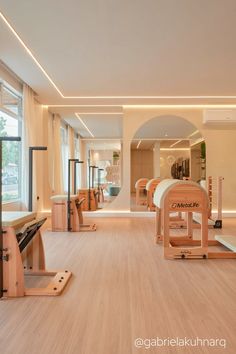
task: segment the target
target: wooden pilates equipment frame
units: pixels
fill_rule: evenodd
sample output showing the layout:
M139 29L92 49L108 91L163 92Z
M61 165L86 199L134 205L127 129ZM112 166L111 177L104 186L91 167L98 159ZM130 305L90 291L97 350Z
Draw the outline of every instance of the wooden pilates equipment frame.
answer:
M138 180L137 180L135 184L136 194L136 205L144 205L146 204L146 200L143 200L141 197L141 192L146 190L146 186L149 180L148 178L142 178Z
M222 186L224 178L220 176L221 177L217 177L216 181L217 187L216 201L217 211L217 216L215 220L212 215L213 195L213 188L214 184L213 181L213 177L209 176L207 185L206 189L208 196L209 200L208 219L208 228L221 229L223 225L222 220ZM183 217L181 213L178 213L178 216L170 218L170 227L175 229L180 228L186 228L187 226L187 222L185 218ZM200 228L201 220L201 215L197 213L193 212L193 228Z
M232 258L236 258L236 252L209 252L209 246L222 246L222 243L217 240L208 240L208 226L209 204L207 193L201 186L194 182L174 180L163 180L157 187L154 196L154 203L156 206L156 234L155 238L156 242L163 241L164 247L164 256L168 259L190 259L223 258L227 259ZM187 231L185 236L177 236L170 235L170 213L176 212L175 211L187 213ZM202 222L200 226L201 230L201 239L197 240L193 239L193 212L200 213Z
M52 232L64 232L68 231L67 224L67 210L68 206L67 195L60 195L51 197L52 203ZM71 195L70 198L70 214L71 218L70 223L71 232L78 232L82 231L85 232L96 231L96 224L84 224L82 210L82 206L84 202L84 198L79 199L77 195Z
M94 211L98 209L98 190L94 188L89 188L91 189L80 189L77 191L78 197L81 201L82 198L84 200L82 204L81 209L83 211Z
M45 266L45 258L40 228L47 218L36 220L35 217L35 213L29 212L6 212L3 214L7 216L7 220L4 221L5 216L3 216L3 294L3 298L18 297L29 295L42 296L53 296L60 295L71 277L72 273L66 270L64 271L46 271ZM47 276L54 277L48 285L44 288L26 288L25 283L25 276Z
M157 178L149 180L147 184L146 183L147 199L147 207L149 211L155 211L156 208L153 202L153 196L156 188L159 183L160 183L161 179L160 178Z

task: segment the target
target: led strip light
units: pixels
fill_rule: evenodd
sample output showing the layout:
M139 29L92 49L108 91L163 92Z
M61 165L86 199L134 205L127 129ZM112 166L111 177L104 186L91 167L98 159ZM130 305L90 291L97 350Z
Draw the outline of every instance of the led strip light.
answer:
M75 114L77 118L78 118L81 123L93 138L95 137L93 134L84 122L81 118L76 112Z
M0 17L14 35L42 72L46 77L62 98L67 99L79 99L77 98L86 99L235 99L236 97L236 96L65 96L58 87L55 83L51 77L39 62L33 54L31 50L29 48L21 38L20 36L9 22L2 12L0 12Z

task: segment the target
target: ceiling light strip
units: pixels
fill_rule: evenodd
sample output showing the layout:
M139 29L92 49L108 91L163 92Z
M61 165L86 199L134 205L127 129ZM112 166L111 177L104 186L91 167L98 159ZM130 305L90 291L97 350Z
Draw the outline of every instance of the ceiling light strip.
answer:
M31 51L20 37L18 34L7 20L5 16L0 12L0 16L8 27L18 40L30 56L39 68L47 78L53 86L61 96L62 97L64 97L62 93L56 85L52 79L46 71L38 61L35 57Z
M122 112L94 112L90 111L92 112L76 112L77 114L86 115L94 115L92 114L101 115L121 115L124 113Z
M69 99L80 99L78 98L85 99L139 99L235 99L236 97L236 96L181 96L66 96L62 94L62 93L50 76L42 66L33 54L32 52L24 42L16 31L8 21L1 11L0 16L4 22L27 52L42 72L53 86L60 95L62 98Z
M77 118L78 118L81 123L93 138L94 138L94 136L90 130L87 126L83 121L80 116L76 113L75 114Z
M199 130L197 130L195 131L191 134L187 137L189 138L197 134L198 132L199 134Z
M139 141L136 148L138 149L142 141L143 140L139 140Z
M176 145L181 142L182 142L182 139L181 139L177 141L171 145L170 144L170 148L174 147Z
M191 144L190 143L190 147L192 147L204 141L204 138L200 138L198 139L194 142Z
M189 148L160 148L160 151L188 151L191 149Z

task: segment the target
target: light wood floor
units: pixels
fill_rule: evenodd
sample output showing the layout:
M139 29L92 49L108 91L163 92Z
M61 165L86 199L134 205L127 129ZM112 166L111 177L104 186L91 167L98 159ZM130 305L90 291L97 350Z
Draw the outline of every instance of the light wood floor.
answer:
M163 259L162 247L153 243L154 220L137 218L103 219L95 219L98 227L97 233L58 233L44 232L44 238L48 269L67 269L73 271L73 277L62 296L53 298L29 297L0 301L0 353L9 354L129 354L144 353L223 353L232 354L236 352L236 260L218 260L168 261ZM174 338L178 337L199 338L222 338L227 340L227 349L219 348L164 348L136 349L133 341L137 338ZM236 235L236 220L228 220L222 233Z

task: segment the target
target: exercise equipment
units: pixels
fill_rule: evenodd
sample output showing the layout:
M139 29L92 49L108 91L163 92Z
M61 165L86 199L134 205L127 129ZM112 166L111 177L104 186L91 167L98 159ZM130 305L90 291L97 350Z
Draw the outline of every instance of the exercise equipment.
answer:
M68 215L67 217L68 209L68 195L56 195L51 197L52 203L52 232L64 232L68 231ZM70 232L91 231L96 231L96 224L84 224L82 210L82 206L86 199L81 198L77 195L70 195L70 202L69 206L70 214Z
M90 165L89 168L89 201L89 210L92 210L91 204L93 200L95 203L95 210L98 209L98 194L99 194L97 189L95 189L94 184L95 175L94 173L98 168L98 167L94 165ZM91 190L92 192L91 194L90 192ZM92 179L92 183L91 181Z
M147 207L149 211L155 211L155 205L153 203L153 196L156 188L159 183L160 183L161 179L160 178L156 178L148 181L146 185L147 197Z
M206 181L202 181L200 182L201 186L205 188L207 191L209 199L208 221L208 227L210 228L214 228L221 229L223 225L222 222L222 187L224 178L221 176L214 178L210 175L207 180L207 184L206 186ZM195 213L193 215L193 219L197 224L201 224L201 217L199 214ZM217 210L217 214L216 218L213 217L212 212L212 208L215 203L215 205ZM197 225L194 226L197 227Z
M72 214L71 205L70 191L71 185L71 176L70 172L71 168L71 162L75 162L79 163L79 159L68 159L68 186L67 203L67 230L68 232L72 231L71 222L71 212Z
M98 167L94 165L89 165L89 160L88 162L88 188L80 189L79 189L77 193L79 197L79 199L84 199L84 201L81 207L83 212L84 211L94 211L98 209L98 196L99 192L98 191L94 186L94 171L99 168Z
M98 192L98 202L100 203L104 203L105 200L104 195L104 187L102 183L101 185L101 172L105 170L102 168L98 168L98 186L97 184Z
M164 247L164 254L165 258L170 259L186 258L190 259L201 258L199 259L214 258L236 258L236 252L231 252L220 251L218 252L209 252L209 246L219 246L222 244L217 240L208 240L208 222L209 202L207 193L205 189L197 183L190 181L183 181L166 179L159 183L154 194L154 203L156 206L156 242L163 241ZM186 213L187 217L187 232L185 236L171 235L170 237L170 214L177 211ZM193 239L193 212L201 213L201 223L200 227L201 231L201 239L197 240Z
M31 211L33 210L33 151L43 151L47 150L47 147L43 146L31 146L33 147L29 147L29 184L28 199L29 197L28 204L28 210Z
M84 198L81 198L77 195L71 195L70 191L71 185L71 163L74 163L74 169L77 163L84 163L78 159L68 159L68 191L67 195L56 195L51 197L52 203L52 231L56 232L57 231L65 232L66 231L70 232L89 231L96 231L96 224L91 224L93 225L83 223L82 206L85 200ZM74 178L76 179L76 174L74 174Z
M5 141L16 141L20 142L22 138L18 137L0 137L0 299L3 295L3 264L4 258L3 251L4 253L3 240L2 220L2 143Z
M141 193L145 193L146 191L146 186L149 180L148 178L140 178L140 179L136 181L135 185L136 193L136 205L144 205L146 204L146 200L143 200L143 198L141 198Z
M219 242L224 246L232 251L236 253L236 236L226 235L215 235L215 239Z
M36 219L36 213L30 212L3 212L2 218L3 232L3 252L1 261L3 265L3 286L2 291L4 297L17 297L29 295L35 295L40 296L44 295L49 296L53 296L60 295L71 277L71 272L66 270L62 271L46 271L45 266L45 259L42 239L41 237L40 228L46 220L46 218ZM27 276L42 277L49 276L53 278L45 288L27 288L25 284L25 280Z
M74 163L74 194L76 194L77 190L77 164L84 163L84 161L79 161L81 160L77 159L76 160Z
M221 229L223 225L222 218L222 186L224 178L220 177L214 178L210 176L206 181L204 180L200 181L200 184L207 192L209 200L208 219L208 228ZM179 213L177 217L172 217L170 224L171 228L186 228L187 226L186 219L184 214ZM193 215L193 228L200 228L201 222L201 214L194 212ZM212 212L212 206L215 205L217 210L217 214L216 218L213 217Z

